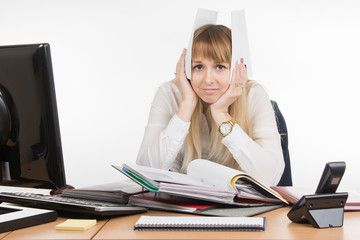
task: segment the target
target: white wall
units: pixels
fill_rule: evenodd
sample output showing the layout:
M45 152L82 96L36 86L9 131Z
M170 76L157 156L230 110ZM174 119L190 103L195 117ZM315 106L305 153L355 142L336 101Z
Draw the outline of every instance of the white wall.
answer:
M272 99L276 99L288 123L290 151L295 186L316 185L326 162L341 160L347 161L347 169L341 185L360 191L359 181L360 159L359 144L360 126L360 114L356 106L360 99L358 92L360 88L359 60L360 52L360 2L356 0L291 1L287 0L229 0L199 1L134 0L130 1L108 0L0 0L0 45L46 42L50 43L51 47L67 179L68 183L78 187L115 181L125 178L109 165L135 161L142 137L153 95L160 84L171 79L182 48L187 46L194 18L198 7L219 11L219 22L229 26L231 10L246 9L254 79L264 85Z

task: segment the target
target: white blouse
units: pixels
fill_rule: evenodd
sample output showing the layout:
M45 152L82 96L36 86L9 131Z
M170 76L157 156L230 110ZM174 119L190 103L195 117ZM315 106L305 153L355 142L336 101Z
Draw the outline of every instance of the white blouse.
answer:
M270 99L264 89L259 85L250 89L248 97L249 107L249 128L252 132L253 140L236 124L230 134L223 138L222 142L232 154L234 158L238 163L241 169L268 186L272 186L277 185L282 175L284 168L284 163L281 145L281 140L277 128L274 112L271 105ZM157 168L175 171L179 171L181 167L185 149L184 142L190 126L190 122L183 122L176 114L181 99L181 95L176 85L172 82L167 82L159 87L154 98L151 108L141 147L137 159L137 164ZM204 115L202 115L201 130L203 156L201 157L207 159L209 132L209 127Z

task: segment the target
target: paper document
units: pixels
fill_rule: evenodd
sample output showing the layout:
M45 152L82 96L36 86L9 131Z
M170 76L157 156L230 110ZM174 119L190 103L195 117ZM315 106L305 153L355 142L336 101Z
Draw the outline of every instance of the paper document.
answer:
M148 190L155 192L161 192L185 197L220 203L247 206L270 204L287 204L287 201L276 192L253 178L244 172L237 170L203 159L198 159L191 161L187 169L187 174L178 173L164 170L130 164L123 164L123 166L112 166Z

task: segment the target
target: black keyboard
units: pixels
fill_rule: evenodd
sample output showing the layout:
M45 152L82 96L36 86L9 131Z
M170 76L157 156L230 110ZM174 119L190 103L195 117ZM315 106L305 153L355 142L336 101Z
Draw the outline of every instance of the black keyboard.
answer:
M130 206L131 205L124 204L107 202L85 199L74 198L70 197L64 197L60 195L52 195L38 194L27 192L0 192L0 202L5 202L17 204L28 207L40 208L45 209L56 210L62 212L66 212L77 213L86 215L101 216L109 216L126 215L139 213L144 212L147 210L146 208Z

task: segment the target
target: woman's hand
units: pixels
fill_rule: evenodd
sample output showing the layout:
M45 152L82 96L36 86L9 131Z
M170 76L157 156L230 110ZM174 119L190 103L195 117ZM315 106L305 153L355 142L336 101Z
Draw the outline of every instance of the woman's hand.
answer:
M178 88L180 92L182 99L177 112L178 117L180 117L183 121L188 122L190 121L193 112L196 106L198 101L198 97L196 93L194 91L191 85L189 80L187 78L185 72L185 57L186 49L183 49L181 56L176 66L176 70L174 82Z
M238 98L240 97L248 81L247 74L247 70L242 57L235 65L232 75L232 79L228 89L217 101L210 106L211 113L215 122L219 125L223 122L227 121L231 119L231 117L228 111L229 106Z

